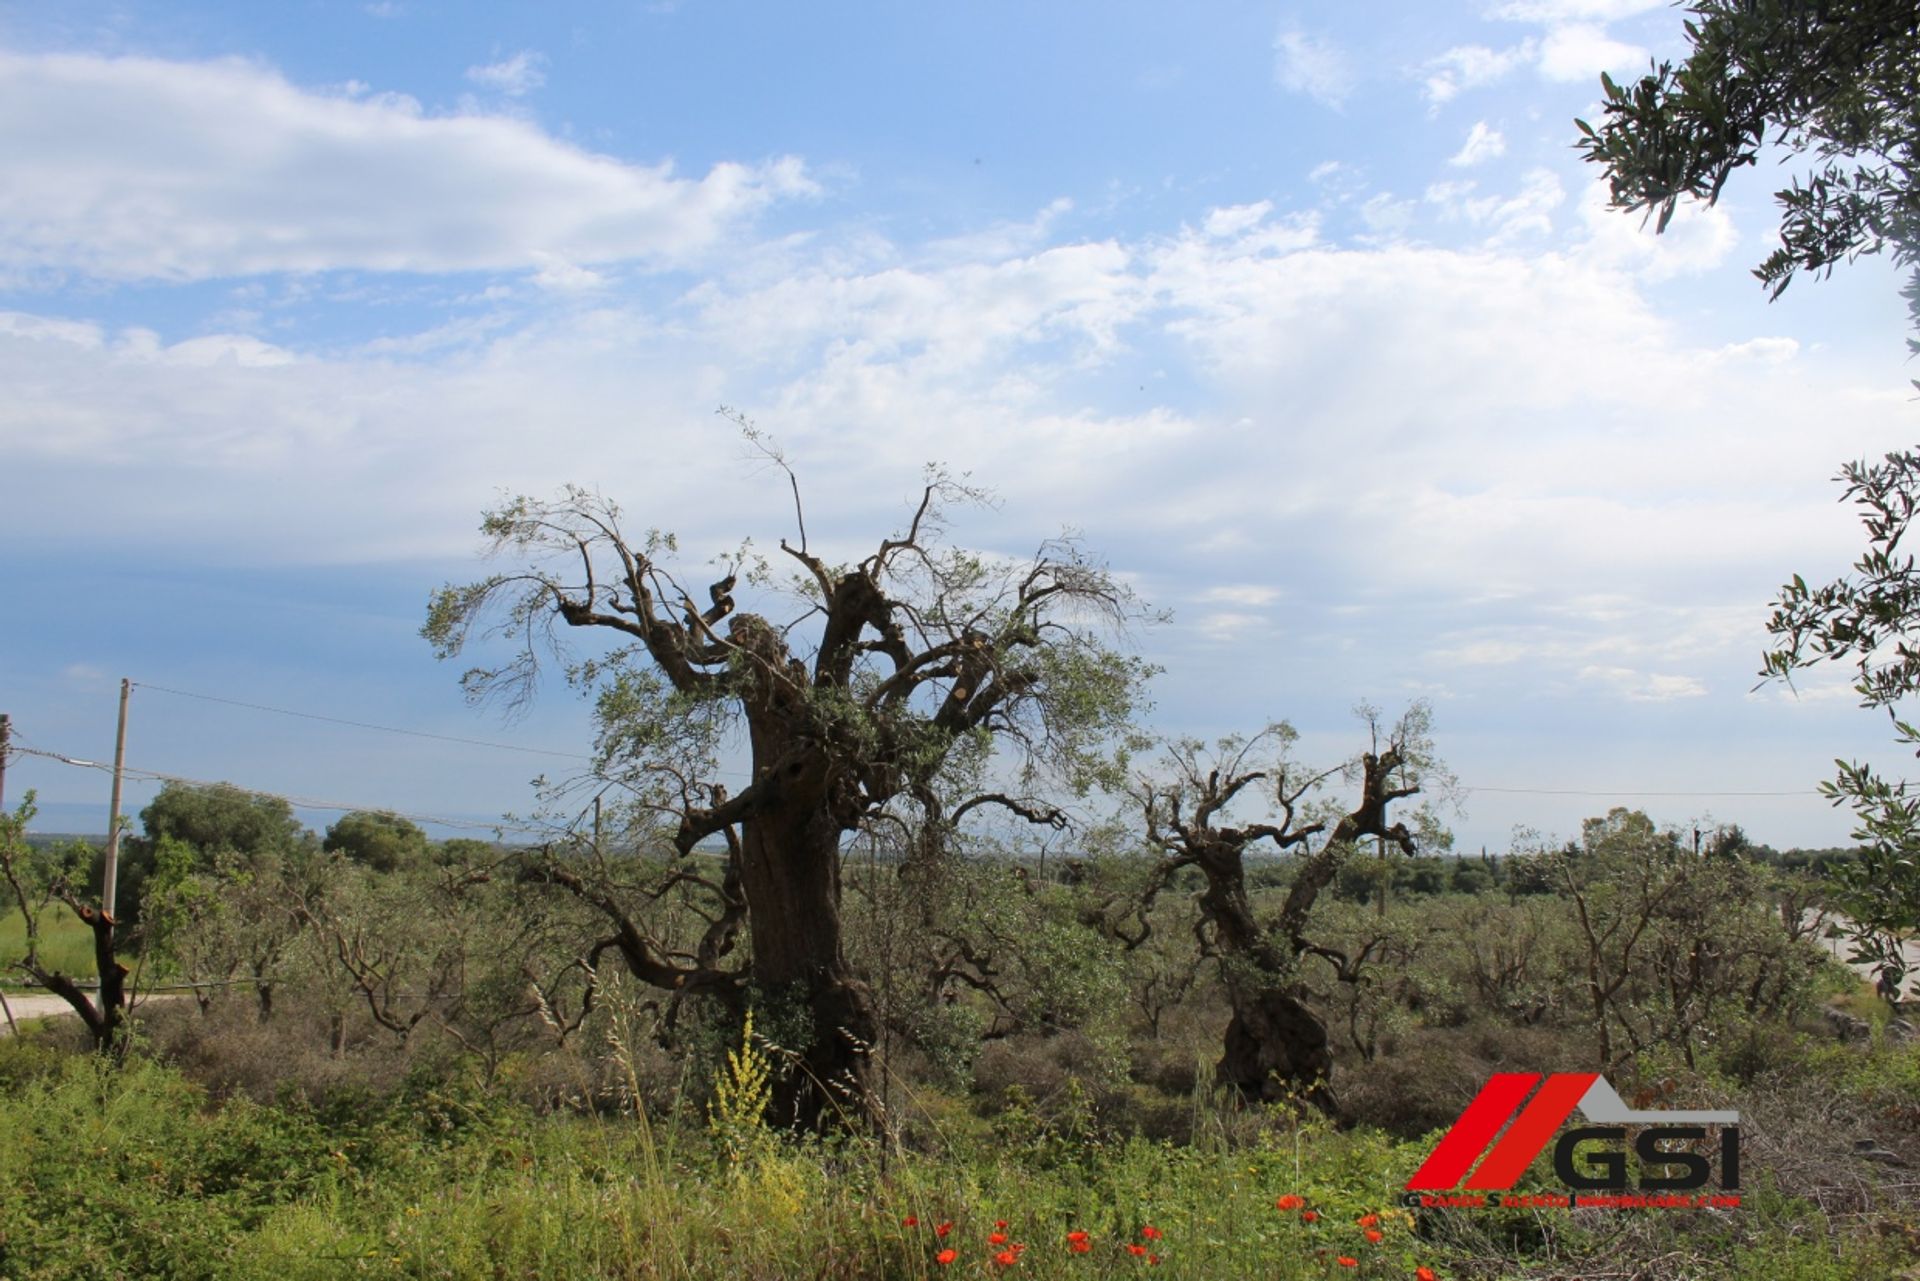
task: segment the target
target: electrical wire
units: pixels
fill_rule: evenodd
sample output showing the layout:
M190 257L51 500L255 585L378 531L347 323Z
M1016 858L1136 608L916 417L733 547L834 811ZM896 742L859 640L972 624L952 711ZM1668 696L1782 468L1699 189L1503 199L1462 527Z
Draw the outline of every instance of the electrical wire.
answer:
M584 761L593 760L591 756L583 754L376 724L320 714L259 704L231 698L170 688L133 680L132 687L184 698L200 700L280 715L393 734L529 754Z
M595 758L584 754L384 725L135 681L133 687L168 695L271 714L396 735L576 761L590 761ZM379 806L310 799L128 766L124 775L142 780L202 787L230 787L245 794L275 799L303 809L348 812L366 809L445 827L551 836L551 831L507 820L483 821L416 814ZM1813 789L1770 790L1592 789L1489 786L1460 786L1460 794L1475 793L1617 799L1650 797L1667 799L1801 797L1824 795ZM110 767L99 762L26 746L16 728L7 753L39 757L72 766L111 772ZM738 771L722 770L725 775L742 776Z
M445 743L466 743L472 747L492 747L498 751L520 751L543 757L563 757L569 761L592 761L587 755L538 747L523 747L517 743L497 743L483 739L413 730L316 713L306 713L285 707L274 707L210 693L197 693L191 689L173 689L136 680L134 688L166 693L187 699L197 699L279 716L292 716L389 734L439 739ZM1461 787L1461 792L1486 791L1503 795L1540 795L1550 797L1665 797L1669 799L1689 799L1693 797L1815 797L1821 793L1810 787L1795 789L1723 789L1719 791L1666 791L1644 787ZM720 770L724 775L746 778L739 770Z
M283 708L197 692L180 690L132 680L132 687L176 696L273 714L404 736L591 763L595 758L590 755L383 725L299 710ZM713 772L728 778L743 779L749 777L744 771L719 769Z
M1482 786L1463 787L1459 790L1468 793L1477 792L1507 794L1566 796L1603 798L1646 797L1679 798L1726 797L1787 797L1824 795L1816 789L1780 790L1716 790L1686 791L1626 789L1602 790L1586 790L1547 788L1525 788Z
M373 804L341 802L302 797L236 785L229 782L199 779L128 765L123 767L123 776L140 781L152 781L206 788L227 788L247 795L279 800L297 808L341 812L366 811L393 815L421 823L475 830L510 831L546 837L553 836L553 829L533 826L509 820L480 820L414 813ZM43 750L18 748L19 754L45 758L70 766L112 773L110 765Z

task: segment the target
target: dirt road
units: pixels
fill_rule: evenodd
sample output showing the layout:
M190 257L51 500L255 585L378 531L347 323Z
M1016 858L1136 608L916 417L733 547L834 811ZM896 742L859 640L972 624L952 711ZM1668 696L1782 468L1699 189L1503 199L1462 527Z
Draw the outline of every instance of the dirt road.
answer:
M1850 944L1846 936L1827 938L1825 930L1821 928L1815 936L1820 945L1836 958L1846 964L1870 984L1874 983L1878 977L1875 968L1869 965L1849 961ZM1920 939L1907 939L1903 947L1910 972L1920 975ZM1916 985L1910 981L1907 991L1901 995L1903 1000L1913 999ZM1844 918L1834 917L1833 921L1844 929L1848 923ZM1813 915L1810 911L1807 920L1811 920Z
M72 1007L62 998L54 995L7 992L4 999L15 1020L21 1022L38 1018L73 1015ZM140 1004L150 1001L178 999L180 994L153 994L139 997ZM11 1030L4 1015L0 1015L0 1036L10 1035Z

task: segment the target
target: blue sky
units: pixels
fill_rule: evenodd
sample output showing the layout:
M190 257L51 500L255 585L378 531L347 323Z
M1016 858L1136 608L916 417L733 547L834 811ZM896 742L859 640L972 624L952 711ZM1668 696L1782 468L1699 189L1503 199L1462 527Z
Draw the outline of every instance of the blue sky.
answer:
M1842 462L1910 444L1915 411L1893 272L1870 261L1769 304L1747 272L1772 243L1774 169L1739 174L1717 210L1685 212L1659 241L1617 213L1573 152L1573 117L1595 113L1599 78L1682 52L1679 13L1641 0L1503 0L1457 5L972 5L161 3L0 4L0 504L1 704L28 745L99 761L110 753L117 678L137 680L128 759L144 769L320 799L477 819L532 808L527 779L564 761L295 720L161 693L160 687L567 753L587 744L585 708L556 687L516 725L470 710L416 633L431 588L479 574L477 515L498 492L594 485L704 557L790 533L785 482L752 465L716 406L738 406L782 443L807 489L811 534L849 557L899 524L926 461L971 473L1001 504L954 519L957 540L1015 556L1069 525L1175 621L1134 638L1158 664L1157 726L1206 736L1291 718L1309 758L1335 760L1358 742L1351 705L1432 699L1441 751L1471 793L1452 823L1463 848L1504 848L1515 825L1565 833L1616 802L1680 823L1708 814L1778 845L1841 843L1846 818L1807 794L1841 754L1901 764L1837 674L1753 693L1769 599L1786 576L1840 571L1860 540L1830 478ZM105 807L101 774L22 757L7 784L40 789L49 826L84 826Z

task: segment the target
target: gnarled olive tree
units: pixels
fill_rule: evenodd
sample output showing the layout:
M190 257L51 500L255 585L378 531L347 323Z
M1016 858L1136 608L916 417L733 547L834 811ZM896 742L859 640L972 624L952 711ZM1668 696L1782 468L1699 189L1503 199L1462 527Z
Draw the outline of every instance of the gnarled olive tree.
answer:
M1148 904L1182 868L1197 868L1202 878L1196 934L1203 954L1217 958L1232 1012L1216 1072L1218 1081L1252 1099L1276 1099L1294 1091L1330 1114L1338 1111L1329 1083L1333 1061L1324 1020L1305 1002L1299 962L1312 955L1331 963L1338 978L1350 977L1353 959L1312 939L1311 909L1363 837L1379 838L1412 855L1416 836L1403 822L1389 822L1388 806L1420 793L1424 782L1447 780L1431 759L1428 709L1418 703L1387 731L1364 709L1375 735L1371 750L1330 771L1308 771L1287 758L1297 733L1283 722L1250 737L1223 740L1211 753L1192 739L1170 744L1162 771L1140 779L1132 790L1143 816L1147 843L1160 857L1145 900ZM1262 846L1274 852L1299 854L1278 912L1262 913L1246 881L1246 858ZM1360 789L1350 808L1315 795L1330 779L1344 775Z
M775 1122L816 1129L834 1116L871 1117L868 1052L877 1032L872 996L846 960L840 906L842 841L896 806L954 812L974 796L1020 791L1006 777L1096 759L1098 742L1125 723L1144 668L1105 643L1138 609L1128 590L1069 541L1052 542L1018 564L940 545L941 505L973 494L936 473L926 486L908 527L854 564L833 564L809 547L795 487L799 543L779 545L799 570L784 592L745 548L697 605L672 566L676 540L658 532L630 538L613 503L573 487L551 502L519 497L484 518L493 551L524 561L524 567L435 593L423 632L443 658L460 652L479 627L514 644L504 662L466 673L469 696L527 694L540 661L572 628L612 642L607 652L566 666L570 681L595 693L599 731L594 786L618 785L658 825L682 865L673 882L705 893L708 924L697 941L650 931L615 863L600 855L550 857L537 876L595 906L613 929L592 951L618 954L637 977L660 988L707 993L738 1009L753 992L804 1012L794 1068L774 1097ZM749 773L731 788L720 781L723 749L743 738ZM749 960L735 957L743 916ZM758 608L740 609L737 589Z

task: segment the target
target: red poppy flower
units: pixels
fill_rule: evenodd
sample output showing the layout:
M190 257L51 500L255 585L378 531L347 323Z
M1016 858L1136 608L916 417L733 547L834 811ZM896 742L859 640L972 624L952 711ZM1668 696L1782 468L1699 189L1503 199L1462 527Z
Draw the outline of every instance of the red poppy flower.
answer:
M1276 1208L1282 1210L1293 1210L1301 1208L1304 1204L1304 1198L1296 1194L1286 1194L1276 1199L1275 1204Z
M1416 1281L1438 1281L1437 1274L1431 1269L1423 1265L1416 1268L1415 1275Z
M1365 1228L1369 1228L1377 1226L1380 1217L1374 1213L1369 1213L1362 1216L1357 1219L1357 1225Z
M944 1266L951 1264L957 1257L957 1251L951 1247L940 1251L935 1256L936 1265Z
M1007 1239L1005 1233L1000 1231L997 1231L988 1235L987 1241L989 1245L997 1246L1004 1245Z
M1002 1267L1011 1267L1017 1263L1019 1256L1015 1251L1008 1249L999 1252L993 1256L995 1263Z
M1157 1240L1162 1238L1162 1232L1155 1226L1150 1224L1142 1226L1140 1234L1143 1238L1149 1240Z
M1147 1256L1147 1264L1150 1266L1157 1266L1161 1261L1160 1257L1156 1254L1151 1254Z
M1350 1256L1339 1256L1336 1260L1339 1266L1350 1268L1354 1268L1358 1266L1358 1260Z
M1004 1220L997 1220L994 1225L997 1230L1004 1231L1008 1226L1008 1222Z
M1134 1243L1130 1243L1125 1247L1129 1253L1137 1257L1144 1256L1147 1252L1147 1247Z
M1367 1228L1364 1233L1365 1237L1372 1243L1379 1243L1383 1238L1383 1234L1380 1230L1372 1228Z
M902 1225L906 1227L913 1227L917 1226L919 1221L916 1216L909 1215L902 1218Z
M1317 1211L1309 1209L1301 1212L1301 1218L1304 1222L1311 1223L1316 1222L1320 1217Z
M1069 1247L1072 1252L1080 1254L1090 1253L1091 1247L1090 1241L1084 1240L1074 1241L1070 1242Z
M948 1235L954 1225L948 1220L937 1225L934 1230L937 1237L944 1238Z

